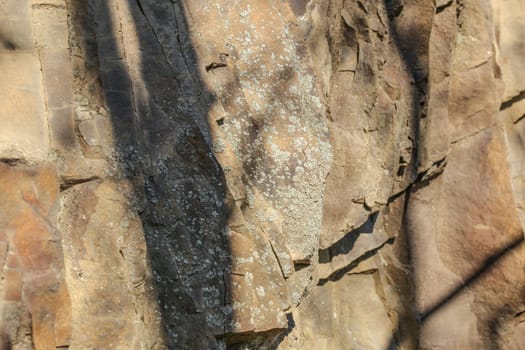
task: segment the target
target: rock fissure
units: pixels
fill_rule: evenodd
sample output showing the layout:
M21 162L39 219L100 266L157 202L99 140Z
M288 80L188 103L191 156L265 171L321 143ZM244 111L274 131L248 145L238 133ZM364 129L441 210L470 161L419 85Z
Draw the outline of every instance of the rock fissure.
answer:
M440 14L442 12L446 9L454 4L454 0L449 0L445 1L441 1L437 2L436 10L436 14Z
M90 176L92 177L84 178L79 178L73 179L69 178L67 179L63 179L60 184L60 191L64 191L74 186L94 181L99 181L102 179L98 176Z
M498 123L494 123L494 124L488 126L480 129L470 134L451 141L450 142L451 145L459 143L472 137L491 129L499 125Z
M175 78L176 77L175 70L174 70L166 52L166 50L159 37L148 16L145 12L140 0L136 0L136 3L139 9L141 14L144 18L154 36L159 47L160 48L166 64L169 68L169 69ZM182 52L182 47L179 41L179 47ZM177 34L176 33L178 39L178 32Z
M525 99L525 89L524 91L520 91L519 93L508 100L503 102L500 107L500 111L502 111L511 107L515 104Z
M321 278L318 283L319 286L322 286L329 282L335 282L339 280L355 268L362 262L370 258L375 255L378 251L386 245L390 245L394 243L395 239L394 237L388 239L377 247L364 253L354 260L347 265L336 270L332 272L329 276L325 278Z
M520 117L513 121L513 124L518 124L520 122L525 119L525 114L521 115Z

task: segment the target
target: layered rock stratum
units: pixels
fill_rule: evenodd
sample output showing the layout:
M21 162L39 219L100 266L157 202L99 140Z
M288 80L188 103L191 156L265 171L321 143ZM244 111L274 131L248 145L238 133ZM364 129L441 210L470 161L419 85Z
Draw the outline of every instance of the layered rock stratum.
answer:
M525 7L519 0L249 0L245 1L137 0L0 0L0 254L0 349L276 349L525 349L525 181Z

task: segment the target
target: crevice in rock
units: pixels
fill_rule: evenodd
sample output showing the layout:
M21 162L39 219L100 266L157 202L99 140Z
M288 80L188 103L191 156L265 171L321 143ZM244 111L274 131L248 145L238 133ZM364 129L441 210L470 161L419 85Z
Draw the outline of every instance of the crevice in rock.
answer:
M344 267L337 270L333 272L326 278L320 279L317 286L322 286L329 282L334 282L339 280L349 273L353 269L359 265L362 262L373 256L382 248L387 244L391 245L395 241L395 237L393 237L388 239L377 247L365 253Z
M65 5L61 4L45 3L41 3L37 4L32 4L32 8L35 9L59 9L63 10L66 9Z
M348 275L371 275L377 273L379 270L376 268L371 268L373 269L369 269L357 272L350 272L346 274Z
M360 234L365 233L369 234L373 233L374 227L378 217L379 212L377 211L369 215L368 219L358 227L351 230L351 231L344 235L344 237L327 248L319 250L319 263L327 263L331 262L334 257L338 255L345 254L349 253L352 249Z
M402 0L386 0L385 3L389 19L392 20L392 19L400 16L404 8L404 5Z
M520 317L525 316L525 310L523 310L519 312L514 315L514 318L522 318ZM524 322L525 322L525 320L521 321Z
M411 202L410 198L413 191L414 184L410 184L403 193L405 195L402 215L401 230L398 242L405 244L405 255L404 263L407 270L403 269L407 275L406 280L407 282L406 286L409 291L410 296L407 298L414 299L416 292L416 285L413 273L414 269L411 244L409 234L405 228L407 227L408 219L409 206ZM388 349L397 349L400 345L404 343L406 337L412 337L415 339L419 339L419 331L418 327L420 323L420 316L416 309L411 308L407 308L404 310L405 316L414 321L416 327L408 332L403 331L404 323L403 325L399 319L396 323L395 330L393 333L389 343ZM435 176L439 176L440 173ZM407 297L407 295L402 296Z
M193 61L192 59L187 57L187 54L182 42L181 36L183 32L181 31L181 27L180 23L184 21L177 16L181 13L181 9L177 10L176 7L177 6L176 1L172 1L172 8L175 21L176 31L175 37L176 37L177 44L181 51L180 54L183 60L190 77L195 87L199 87L198 80L193 74L195 67L190 66L190 62ZM161 43L158 44L162 47ZM183 38L186 39L190 38Z
M464 6L463 0L456 0L456 18L457 28L460 29L462 28L463 22L461 16L462 18L462 14L465 4Z
M457 139L450 142L450 144L455 144L469 138L478 134L484 131L494 127L497 125L497 122L486 127L480 129L470 134Z
M209 72L216 69L221 68L227 67L227 63L221 62L216 62L214 61L205 66L206 71Z
M401 177L404 175L406 167L409 164L405 162L403 157L400 157L399 162L398 170L397 171L396 176Z
M286 314L287 322L287 328L279 334L272 340L271 339L269 346L266 348L273 350L277 349L279 344L281 343L283 339L289 335L296 326L295 320L293 319L293 315L292 313L288 313Z
M398 192L397 192L389 197L387 200L387 202L386 207L396 200L400 197L406 194L407 190L409 187L408 185L407 187Z
M485 60L469 68L469 70L471 70L476 69L485 65L488 64L489 61L487 60Z
M294 271L296 272L302 270L311 266L311 264L303 261L297 261L299 262L294 262Z
M151 22L145 12L140 0L136 0L136 2L141 13L145 19L146 22L150 28L161 50L162 54L163 57L171 73L175 75L175 72L172 66L169 61L167 53L166 54L165 49L160 40L157 33L153 27ZM177 34L177 40L178 38L178 32Z
M3 163L10 166L24 165L28 163L23 159L19 158L0 158L0 163Z
M416 186L421 183L425 182L430 179L433 179L440 175L445 169L447 165L447 156L444 157L432 163L430 167L429 167L425 170L419 173L414 182Z
M433 162L431 166L424 170L419 173L414 181L410 183L407 187L396 193L392 195L388 198L386 206L398 199L400 197L411 191L412 185L418 189L426 186L444 172L447 164L447 156L446 156L434 162Z
M514 121L513 124L517 124L524 119L525 119L525 114L523 114L523 115Z
M369 12L361 1L357 1L358 6L361 10L367 14L369 14Z
M147 21L147 18L141 3L140 4L140 0L136 0L136 2L141 13L146 19ZM149 23L148 24L149 26ZM150 26L151 28L151 25Z
M439 170L440 171L435 172L424 178L424 179L414 183L408 190L411 191L417 191L429 185L435 180L443 174L444 168L444 167Z
M525 99L525 89L524 91L520 91L519 94L518 94L514 96L510 99L506 101L503 102L500 107L500 111L502 111L509 108L513 105Z
M61 192L66 190L76 185L82 184L87 182L96 181L100 180L100 177L96 176L92 176L92 177L77 179L67 179L63 180L60 184L60 190Z
M276 260L280 269L282 276L286 279L287 277L284 270L282 266L282 264L276 251L271 241L272 240L268 240L268 245L269 243L272 253L273 253Z
M449 0L449 1L443 4L437 6L436 9L436 14L438 14L442 12L453 4L454 2L453 0Z

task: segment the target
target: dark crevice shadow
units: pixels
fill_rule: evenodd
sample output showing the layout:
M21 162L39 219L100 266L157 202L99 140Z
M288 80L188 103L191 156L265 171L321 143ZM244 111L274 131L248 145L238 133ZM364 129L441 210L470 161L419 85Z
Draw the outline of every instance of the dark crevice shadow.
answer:
M329 247L324 249L319 250L319 264L330 263L336 256L349 253L352 249L355 243L361 234L373 234L375 224L377 220L379 212L373 212L368 218L362 225L356 228L349 232L342 238Z
M419 322L417 313L415 309L415 303L416 293L415 284L413 278L414 271L411 241L407 233L407 216L412 190L415 184L410 184L404 193L404 198L401 222L400 231L396 239L396 243L402 251L402 256L398 257L406 267L407 271L404 271L403 279L401 283L403 293L399 298L404 301L404 306L399 311L397 323L392 333L391 339L389 343L388 350L396 350L398 345L407 346L408 350L416 348L417 341L417 337L419 333Z
M381 249L386 245L392 245L396 239L392 237L387 240L376 248L372 249L361 255L356 259L349 264L342 268L338 269L330 274L327 278L320 279L317 286L322 286L329 282L335 282L341 279L353 269L359 265L362 262L373 256Z
M414 20L409 26L399 22L405 11L408 5L399 0L382 0L387 11L389 34L392 41L397 48L404 66L410 74L412 87L408 93L412 102L410 114L410 124L412 129L410 135L410 140L412 143L412 153L408 165L404 171L410 171L412 175L412 183L416 181L419 164L419 157L418 150L420 135L420 119L426 117L426 111L428 84L428 74L429 70L428 61L421 57L428 53L430 30L427 34L424 29L418 26L418 21Z
M120 1L91 0L82 5L92 8L100 74L106 106L110 114L122 177L130 180L134 187L135 199L143 225L150 263L152 267L159 308L166 337L166 346L170 349L214 349L219 347L217 339L225 333L232 314L228 314L231 255L226 230L229 213L224 175L210 148L207 109L213 99L198 75L196 56L189 35L183 6L177 1L130 0ZM131 15L133 23L121 23L116 13L124 3ZM130 40L136 38L136 52L129 52L131 45L123 45L122 40ZM130 67L131 62L140 62L140 66Z
M502 111L511 107L515 104L525 99L525 91L520 91L519 93L508 100L503 102L500 107L500 111Z
M413 188L409 188L408 187L407 192L412 191L417 191L428 186L432 183L439 178L440 178L444 171L445 170L446 162L445 162L443 167L433 172L428 175L428 172L424 172L419 174L416 180L411 186Z
M287 329L283 332L281 332L274 337L274 338L270 340L267 346L264 348L270 350L274 350L278 349L279 345L293 330L296 326L295 319L294 321L293 316L290 312L286 314L287 320Z
M427 114L428 84L429 64L428 60L430 32L431 28L420 27L418 19L412 19L410 25L401 22L409 6L417 6L417 2L404 3L400 0L382 0L387 12L390 38L398 50L404 66L411 75L411 90L407 92L411 101L410 124L412 128L409 138L413 145L411 157L405 171L410 171L411 183L403 193L405 193L405 201L402 222L403 238L406 244L408 264L414 269L412 265L412 256L409 238L404 230L408 206L410 199L410 194L414 187L423 187L439 176L441 172L422 181L425 174L418 174L419 162L420 122ZM413 330L408 329L398 321L394 326L395 330L387 348L389 350L393 350L405 341L405 337L413 338L411 343L418 343L419 334L413 334ZM419 333L416 311L407 305L398 319L413 320L416 327L415 331ZM417 287L412 279L410 289L412 298L417 294Z
M436 7L436 14L439 14L449 7L454 3L454 0L448 0L446 3L439 5Z

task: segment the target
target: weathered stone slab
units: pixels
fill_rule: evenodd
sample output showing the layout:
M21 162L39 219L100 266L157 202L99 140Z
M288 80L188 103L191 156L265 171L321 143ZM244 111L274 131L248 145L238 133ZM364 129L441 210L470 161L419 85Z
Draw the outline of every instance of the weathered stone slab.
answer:
M49 147L49 139L45 114L39 58L35 51L15 51L7 53L2 51L0 58L0 74L4 77L0 83L0 102L3 107L0 112L0 118L2 125L0 129L0 157L7 158L24 158L33 160L46 158Z
M162 349L160 319L155 302L155 294L152 284L152 277L146 257L146 246L140 220L129 208L130 188L127 182L107 181L92 181L73 186L61 194L62 206L60 228L63 234L64 252L68 286L75 291L71 296L72 302L72 330L71 347L83 348Z
M2 266L5 284L4 302L17 302L20 307L31 314L32 326L31 336L36 350L52 348L69 345L70 331L70 302L68 290L64 280L64 267L60 235L57 229L57 218L59 185L55 167L51 166L28 167L23 165L8 165L0 162L0 191L2 198L0 205L0 231L7 233L2 241L9 251L5 265ZM13 342L21 341L16 330L24 326L24 321L19 314L4 313L1 317L4 328L11 329L12 333L5 335Z
M442 176L428 186L415 191L411 196L408 208L407 225L415 274L416 304L423 318L421 333L421 346L463 347L475 344L498 344L505 340L504 331L516 313L523 309L522 289L525 282L525 276L521 273L524 250L522 229L514 205L502 128L491 128L466 139L455 145L448 157L449 162ZM494 317L498 317L498 329L492 326ZM457 332L458 327L469 331Z

